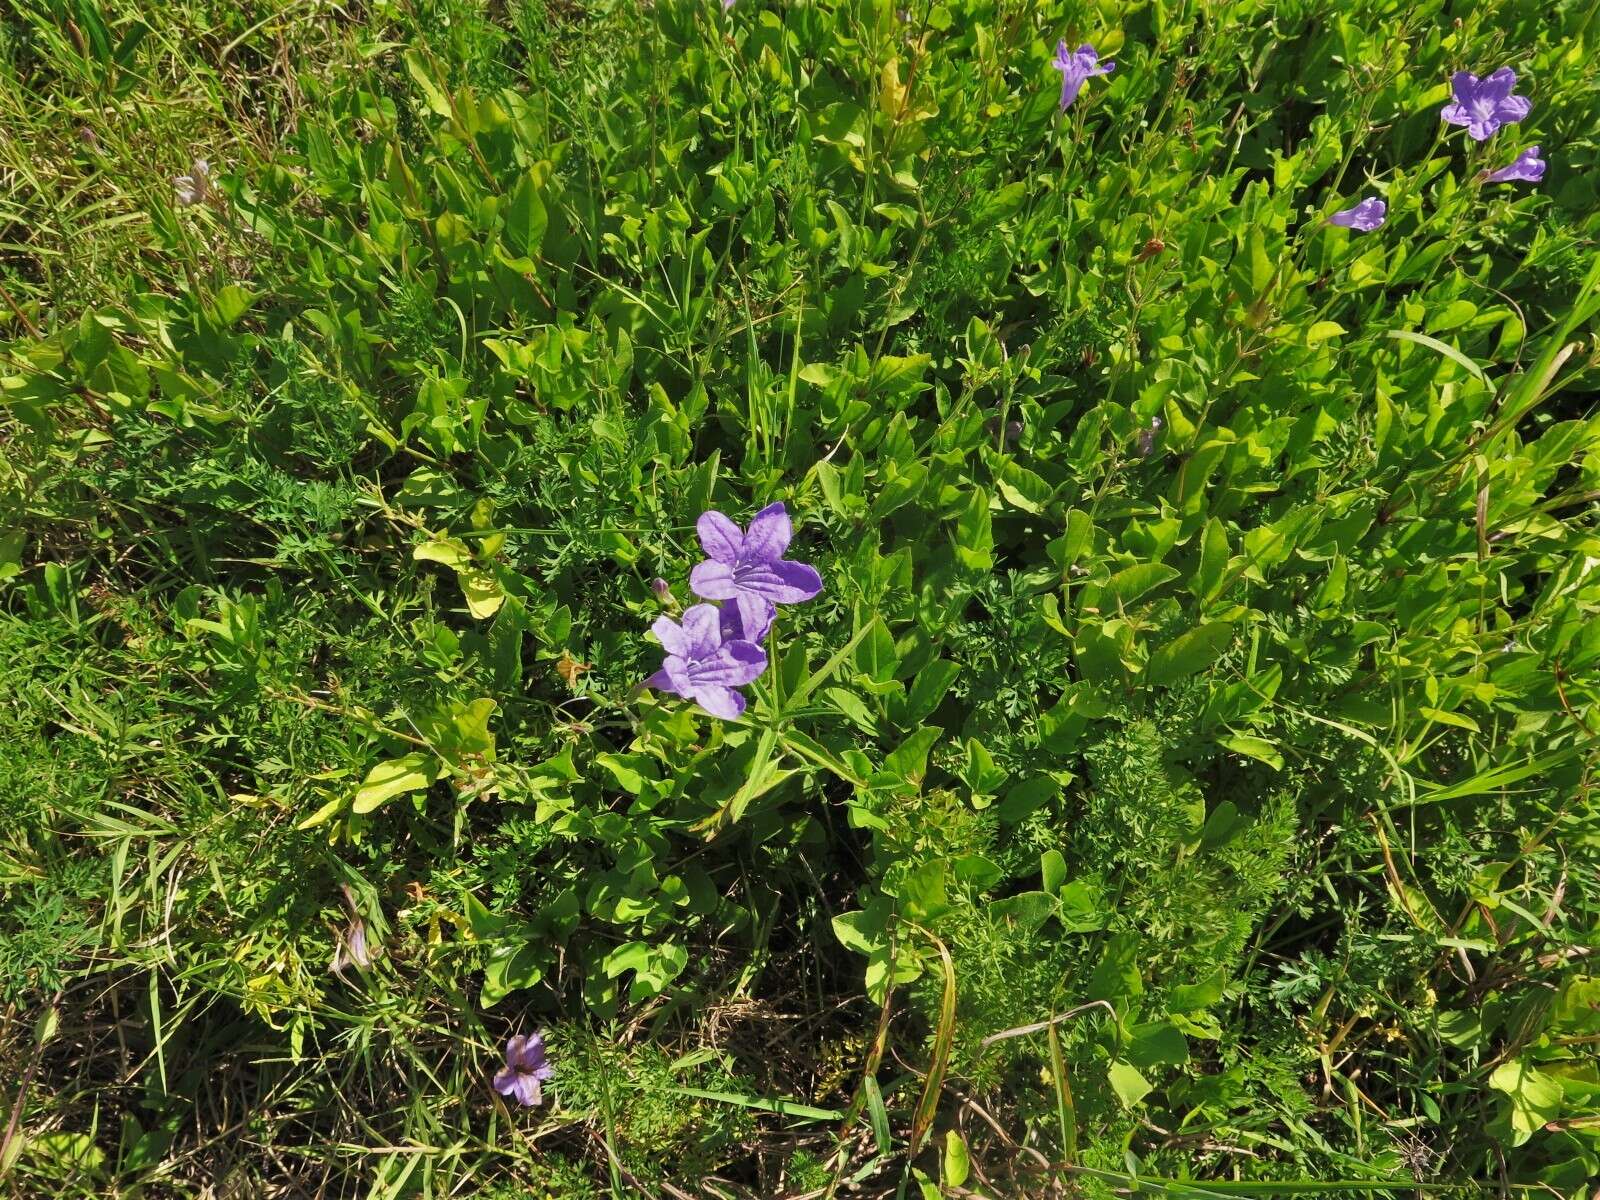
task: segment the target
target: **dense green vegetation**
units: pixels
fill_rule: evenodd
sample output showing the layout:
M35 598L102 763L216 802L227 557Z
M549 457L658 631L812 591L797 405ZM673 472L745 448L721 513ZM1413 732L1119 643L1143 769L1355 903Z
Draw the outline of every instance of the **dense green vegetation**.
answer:
M0 18L0 1175L16 1196L969 1197L1300 1194L1584 1196L1600 1172L1600 807L1591 790L1600 728L1600 203L1600 18L1592 0L791 0L256 0L11 0ZM663 666L652 623L687 613L704 511L739 523L781 501L821 594L780 607L740 718L640 684ZM1442 119L1456 73L1512 67L1531 108L1485 136ZM552 1072L541 1088L495 1090L508 1037L543 1030ZM1113 62L1063 109L1057 42ZM1489 179L1535 145L1549 166L1539 181ZM1373 197L1385 219L1342 228L1326 218Z

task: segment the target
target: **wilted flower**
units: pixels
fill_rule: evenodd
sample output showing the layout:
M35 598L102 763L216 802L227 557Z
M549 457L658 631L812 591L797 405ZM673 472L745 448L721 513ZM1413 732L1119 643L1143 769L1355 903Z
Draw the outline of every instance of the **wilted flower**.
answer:
M815 597L823 587L820 576L814 567L782 558L792 538L792 525L783 502L776 502L757 512L746 532L724 514L709 510L696 522L700 541L709 558L693 567L690 579L691 590L705 599L734 601L738 607L741 626L747 634L760 630L763 636L774 615L776 603L796 603Z
M1453 101L1446 104L1441 111L1441 118L1451 124L1465 126L1471 138L1483 142L1504 124L1517 122L1527 116L1532 105L1528 98L1511 94L1517 78L1514 69L1504 67L1481 79L1471 72L1457 72L1451 77Z
M651 581L650 588L660 603L669 603L672 597L669 583L663 578L657 577Z
M1069 51L1064 40L1058 42L1056 55L1052 65L1063 74L1060 107L1063 112L1073 103L1089 77L1106 75L1114 69L1115 64L1111 62L1100 65L1096 51L1092 45L1085 43L1075 51Z
M213 194L208 160L196 158L192 163L188 174L176 176L173 180L177 202L182 207L188 207L208 202Z
M662 668L647 680L645 685L691 699L714 716L730 719L738 717L746 707L745 697L735 689L756 680L766 668L766 655L760 647L748 639L725 639L718 607L702 604L686 609L681 626L663 615L651 627L667 652Z
M1547 164L1540 156L1540 146L1534 145L1526 149L1508 165L1485 176L1487 182L1505 182L1516 181L1539 182L1543 177Z
M523 1106L538 1106L542 1100L542 1083L553 1077L553 1066L549 1063L541 1032L536 1032L531 1035L514 1035L508 1041L505 1051L506 1066L494 1075L493 1084L496 1091L505 1096L513 1097Z
M1152 416L1149 426L1140 431L1137 444L1137 454L1140 459L1148 458L1152 452L1157 438L1165 423L1159 416Z
M1386 202L1376 197L1369 197L1350 208L1336 212L1326 220L1328 224L1339 226L1362 232L1370 232L1380 227L1386 219Z
M343 931L335 930L335 950L328 967L329 971L343 977L344 968L352 965L365 972L382 953L382 947L369 943L365 924L356 907L353 893L348 885L341 885L346 907L351 917Z

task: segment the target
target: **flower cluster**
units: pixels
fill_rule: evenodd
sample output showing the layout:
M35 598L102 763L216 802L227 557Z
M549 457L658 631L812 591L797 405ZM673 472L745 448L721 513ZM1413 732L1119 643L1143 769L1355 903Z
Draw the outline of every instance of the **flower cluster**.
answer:
M794 531L784 504L778 501L757 513L746 531L721 512L707 511L697 520L697 534L708 558L695 566L690 577L690 588L701 598L722 603L693 605L684 612L681 624L663 615L651 627L666 652L662 668L646 681L646 686L694 700L711 715L729 719L741 716L747 704L739 688L757 679L766 670L767 658L763 645L779 604L798 603L815 597L822 589L821 577L812 566L784 558Z
M1472 140L1485 141L1504 125L1519 122L1531 112L1531 103L1526 97L1513 95L1517 75L1511 67L1504 67L1483 78L1469 72L1458 72L1451 77L1452 100L1441 109L1441 119L1452 125L1464 126ZM1376 197L1369 197L1350 208L1339 211L1328 218L1328 224L1369 233L1381 226L1386 218L1386 202ZM1541 181L1546 166L1537 144L1525 150L1506 166L1481 176L1487 182Z

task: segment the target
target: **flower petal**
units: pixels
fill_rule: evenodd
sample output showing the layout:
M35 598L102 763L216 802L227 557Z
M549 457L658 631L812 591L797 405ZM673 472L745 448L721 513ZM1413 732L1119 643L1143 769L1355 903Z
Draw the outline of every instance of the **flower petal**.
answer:
M1477 141L1486 141L1500 127L1501 123L1498 119L1491 116L1487 118L1473 120L1468 126L1468 133L1471 138Z
M513 1035L508 1041L505 1050L505 1059L508 1067L513 1068L517 1066L527 1040L525 1035Z
M664 667L645 680L642 686L673 694L682 694L676 682Z
M518 1072L514 1090L516 1098L521 1105L528 1106L535 1106L541 1103L542 1097L542 1091L539 1080L533 1074L526 1072Z
M720 561L707 560L698 564L691 570L690 587L695 594L708 599L730 599L739 593L734 580L732 566Z
M1478 98L1494 103L1502 102L1510 95L1515 86L1517 75L1511 67L1502 67L1480 81L1476 90Z
M684 656L692 661L702 660L715 654L722 644L718 607L708 604L701 604L689 607L684 613L683 627L688 647Z
M1526 118L1531 110L1531 102L1526 96L1509 96L1497 104L1494 113L1495 117L1502 123L1514 123Z
M1469 106L1478 95L1480 80L1473 72L1461 71L1453 74L1451 78L1452 95L1459 106L1464 107Z
M524 1045L518 1055L516 1066L525 1071L533 1071L546 1062L542 1035L536 1032L524 1039Z
M697 689L693 698L705 711L714 716L724 719L733 719L738 717L745 711L746 701L743 695L732 688L713 684L709 684Z
M744 537L736 523L720 512L711 510L705 512L698 518L696 527L700 542L708 556L715 561L731 565L737 562Z
M751 682L760 676L766 668L766 654L752 642L734 641L721 648L715 656L691 667L691 694L698 698L698 689L711 686L737 687Z
M736 583L741 592L748 591L778 603L798 603L812 598L822 590L822 583L819 573L810 565L786 560L759 566L741 567L736 577Z
M719 615L724 642L742 640L759 644L765 640L775 614L775 606L763 597L742 593L732 604L723 604Z
M691 640L682 627L670 618L664 615L657 618L651 626L651 630L669 655L688 656Z
M1444 105L1440 113L1441 118L1448 123L1456 125L1469 125L1473 118L1466 105L1458 102L1452 102Z
M783 502L777 502L762 509L752 520L745 536L738 560L743 563L776 561L782 558L792 538L792 523Z
M517 1087L518 1073L509 1066L498 1071L493 1078L493 1087L499 1094L510 1096L515 1092Z

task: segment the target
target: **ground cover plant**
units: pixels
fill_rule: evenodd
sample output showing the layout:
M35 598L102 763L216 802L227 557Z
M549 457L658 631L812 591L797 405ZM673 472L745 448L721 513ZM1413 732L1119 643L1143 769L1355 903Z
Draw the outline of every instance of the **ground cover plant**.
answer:
M1600 1171L1600 815L1590 787L1600 729L1598 10L1590 1L595 0L13 1L0 18L0 1180L16 1196L912 1197L1590 1195Z

